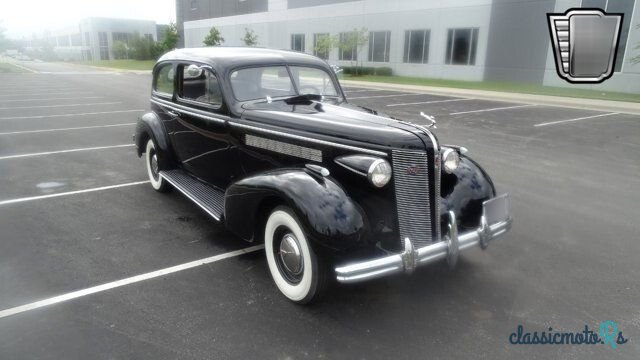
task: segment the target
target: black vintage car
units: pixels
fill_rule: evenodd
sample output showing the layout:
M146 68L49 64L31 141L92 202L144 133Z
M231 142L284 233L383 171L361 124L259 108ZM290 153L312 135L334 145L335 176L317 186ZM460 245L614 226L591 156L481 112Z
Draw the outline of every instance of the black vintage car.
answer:
M332 276L341 283L351 283L403 272L410 273L418 266L444 259L453 267L461 251L477 245L484 249L493 238L508 231L512 222L507 195L497 196L493 181L479 165L464 154L465 147L441 145L429 127L395 119L372 110L349 104L332 68L321 59L301 53L265 49L216 47L177 50L164 55L154 67L150 111L139 119L135 136L138 155L144 157L151 186L161 192L175 188L242 239L255 243L264 243L268 267L279 290L293 302L307 303L319 295Z

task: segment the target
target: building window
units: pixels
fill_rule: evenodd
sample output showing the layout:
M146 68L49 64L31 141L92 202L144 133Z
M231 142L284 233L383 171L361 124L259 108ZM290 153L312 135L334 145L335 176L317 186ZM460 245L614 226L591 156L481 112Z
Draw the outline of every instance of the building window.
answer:
M423 64L428 63L430 36L430 30L407 30L405 32L404 53L403 62L408 63L419 63Z
M446 55L445 64L463 65L475 65L476 51L478 36L478 28L461 28L459 29L449 29L448 31Z
M355 39L357 37L357 33L353 32L349 32L345 33L339 33L339 39L340 45L339 60L348 61L357 61L357 45Z
M389 62L390 42L390 31L380 31L376 32L369 32L369 61L376 62Z
M304 52L305 50L305 34L292 34L291 37L291 49L295 51Z
M106 32L99 32L98 34L99 42L100 56L100 60L109 60L109 52L107 34Z
M151 41L155 40L153 39L153 35L151 34L144 34L145 38L150 41Z
M330 41L330 33L315 33L314 36L314 55L321 58L321 59L328 60L329 56L330 45L326 42Z
M191 0L190 4L190 8L193 12L194 11L198 9L198 1L196 0Z
M618 47L616 55L616 61L614 69L615 72L621 72L629 34L629 33L634 7L635 0L582 0L581 8L599 8L609 13L624 13L623 20L620 32Z
M113 32L112 35L113 42L120 41L128 45L133 36L133 34L129 33L117 32Z

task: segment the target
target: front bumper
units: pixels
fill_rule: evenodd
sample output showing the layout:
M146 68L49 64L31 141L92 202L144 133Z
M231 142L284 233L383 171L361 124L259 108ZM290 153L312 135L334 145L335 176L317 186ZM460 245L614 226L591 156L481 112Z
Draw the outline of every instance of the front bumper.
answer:
M337 280L342 283L352 283L365 281L401 272L412 273L416 267L432 263L445 258L451 267L455 266L460 252L478 245L485 250L490 241L510 230L513 219L510 214L509 194L505 194L483 202L483 213L481 217L481 226L477 229L459 235L456 218L454 211L449 212L449 233L443 240L421 248L415 249L409 238L404 238L404 252L376 259L335 267Z

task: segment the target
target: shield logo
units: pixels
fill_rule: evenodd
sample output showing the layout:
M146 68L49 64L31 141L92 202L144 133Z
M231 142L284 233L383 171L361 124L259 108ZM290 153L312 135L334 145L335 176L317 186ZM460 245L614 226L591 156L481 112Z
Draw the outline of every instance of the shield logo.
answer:
M573 8L564 13L555 13L547 14L549 27L554 53L556 68L558 75L567 81L573 83L600 83L609 78L613 75L616 56L622 22L624 14L606 13L600 9Z

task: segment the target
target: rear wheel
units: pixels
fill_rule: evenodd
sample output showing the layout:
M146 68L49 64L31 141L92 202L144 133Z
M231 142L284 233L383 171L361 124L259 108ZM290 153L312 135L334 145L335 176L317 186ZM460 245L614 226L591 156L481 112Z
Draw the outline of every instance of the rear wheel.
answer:
M146 146L145 159L146 167L150 183L155 190L161 192L165 192L169 190L169 184L160 176L159 165L159 156L156 150L156 147L152 139L148 139Z
M276 285L282 294L294 302L303 304L311 302L319 297L325 288L328 278L327 272L313 250L299 222L293 212L287 207L279 206L272 211L267 220L265 227L265 249L269 270Z

